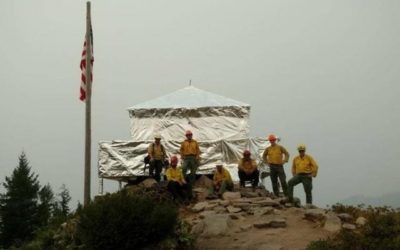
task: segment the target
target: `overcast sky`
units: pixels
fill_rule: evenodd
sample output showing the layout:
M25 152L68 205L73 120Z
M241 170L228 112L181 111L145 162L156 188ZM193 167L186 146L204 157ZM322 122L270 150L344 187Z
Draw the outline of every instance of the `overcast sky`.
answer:
M97 194L97 142L101 140L129 139L129 118L126 108L187 86L190 79L195 87L251 104L250 130L252 136L266 136L270 133L277 133L292 156L296 155L296 143L306 143L309 152L320 165L319 175L314 181L314 202L319 205L332 204L349 196L359 194L374 196L399 190L400 164L400 102L398 96L400 92L400 0L316 0L302 1L280 0L239 1L225 0L180 1L143 0L92 1L92 19L94 34L94 54L95 58L92 109L92 156L92 194ZM76 0L1 0L0 5L0 112L1 116L0 139L0 182L17 166L19 154L25 150L33 171L39 175L41 184L50 183L56 193L64 182L70 191L74 207L78 200L83 201L84 142L84 119L85 105L79 100L80 71L79 66L85 31L85 2ZM105 191L115 190L118 183L107 181ZM294 191L299 197L304 191L300 185ZM290 166L286 165L286 173L290 177Z

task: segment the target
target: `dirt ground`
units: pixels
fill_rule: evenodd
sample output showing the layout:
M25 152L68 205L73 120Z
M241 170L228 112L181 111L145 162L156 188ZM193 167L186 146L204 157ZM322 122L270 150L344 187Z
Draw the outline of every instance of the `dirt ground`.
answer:
M198 237L195 245L197 250L226 249L264 250L274 249L291 250L304 249L311 241L326 238L331 234L324 230L317 224L303 219L302 213L295 209L289 208L290 209L279 210L282 212L280 216L286 218L287 226L286 228L269 228L261 229L253 227L246 231L241 230L240 226L255 223L259 218L256 216L248 216L242 219L237 220L233 220L233 226L228 231L225 236L221 236L209 238Z
M249 215L244 213L237 219L232 219L231 224L223 236L204 237L198 236L195 243L195 249L200 250L207 250L216 249L214 250L229 249L258 250L291 250L304 249L312 241L326 238L332 234L322 228L320 224L316 222L312 222L304 219L304 214L307 209L293 207L289 208L283 207L274 210L274 214L282 218L286 219L286 227L280 228L257 228L252 225L263 218L258 215ZM192 212L189 206L181 211L181 215L187 222L192 222L200 219L200 213ZM247 225L246 229L240 228Z

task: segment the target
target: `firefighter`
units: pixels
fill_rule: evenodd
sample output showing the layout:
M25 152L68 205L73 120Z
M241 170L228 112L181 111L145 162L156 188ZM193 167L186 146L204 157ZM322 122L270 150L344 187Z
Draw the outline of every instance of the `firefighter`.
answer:
M257 164L255 160L251 158L251 153L248 149L243 152L243 158L239 160L238 167L238 174L240 181L240 186L243 187L245 186L245 181L251 181L253 189L254 189L258 186L259 178L259 171L257 168Z
M318 170L318 166L314 159L310 155L306 154L306 147L304 144L300 144L297 148L299 155L293 159L292 170L293 177L289 180L288 185L288 198L290 203L293 203L293 188L298 184L302 182L306 196L306 207L312 207L312 178L317 176Z
M216 165L216 168L214 172L213 179L213 186L210 188L208 197L206 198L216 198L215 193L218 197L222 197L223 193L227 190L232 191L233 189L233 182L230 174L228 170L224 168L222 163L218 162Z
M148 155L150 158L150 165L149 170L150 176L154 177L157 182L160 182L160 175L162 171L166 157L167 157L166 152L164 147L161 143L161 135L156 133L154 137L155 141L149 145L148 150Z
M288 197L287 188L286 177L283 165L288 162L289 158L289 154L287 150L282 146L276 143L277 139L275 135L272 134L267 137L271 145L265 149L263 155L263 159L265 163L269 166L270 170L270 176L272 184L273 191L275 196L279 198L279 190L278 177L281 184L284 195Z
M177 167L178 162L178 158L176 156L172 156L170 160L170 165L168 168L165 173L168 182L167 187L168 189L172 194L175 200L179 202L184 202L191 198L191 195L187 193L189 192L189 188L183 176L182 171L181 169Z
M199 146L197 141L192 138L193 134L189 129L185 133L186 139L181 143L180 152L181 158L183 161L182 169L184 178L187 178L187 171L190 170L190 175L188 179L190 181L188 181L191 186L194 184L196 177L196 172L199 165L200 157L200 151Z

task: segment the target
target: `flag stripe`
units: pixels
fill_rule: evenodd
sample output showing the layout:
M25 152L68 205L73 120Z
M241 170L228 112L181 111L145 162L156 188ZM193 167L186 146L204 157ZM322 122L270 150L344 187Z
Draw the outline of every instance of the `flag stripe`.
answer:
M93 75L92 71L94 59L93 54L93 38L92 27L90 27L90 32L89 37L90 41L85 41L87 40L87 36L85 36L85 40L83 48L82 55L80 63L81 75L80 96L80 101L85 101L86 99L87 85L87 79L90 79L90 83L94 82L93 81ZM87 42L90 42L91 46L91 50L90 67L89 77L86 77L86 58L87 46Z

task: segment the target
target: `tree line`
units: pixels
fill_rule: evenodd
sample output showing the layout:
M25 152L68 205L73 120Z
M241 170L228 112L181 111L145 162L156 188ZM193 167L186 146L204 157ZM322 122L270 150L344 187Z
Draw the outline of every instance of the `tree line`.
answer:
M19 157L19 161L18 165L13 171L11 176L5 177L5 181L2 184L6 191L0 194L0 248L18 247L33 239L38 232L53 225L58 225L65 221L70 213L70 209L68 205L71 199L69 192L64 183L60 188L60 192L55 194L49 184L41 185L39 181L39 176L32 171L26 155L23 151Z

